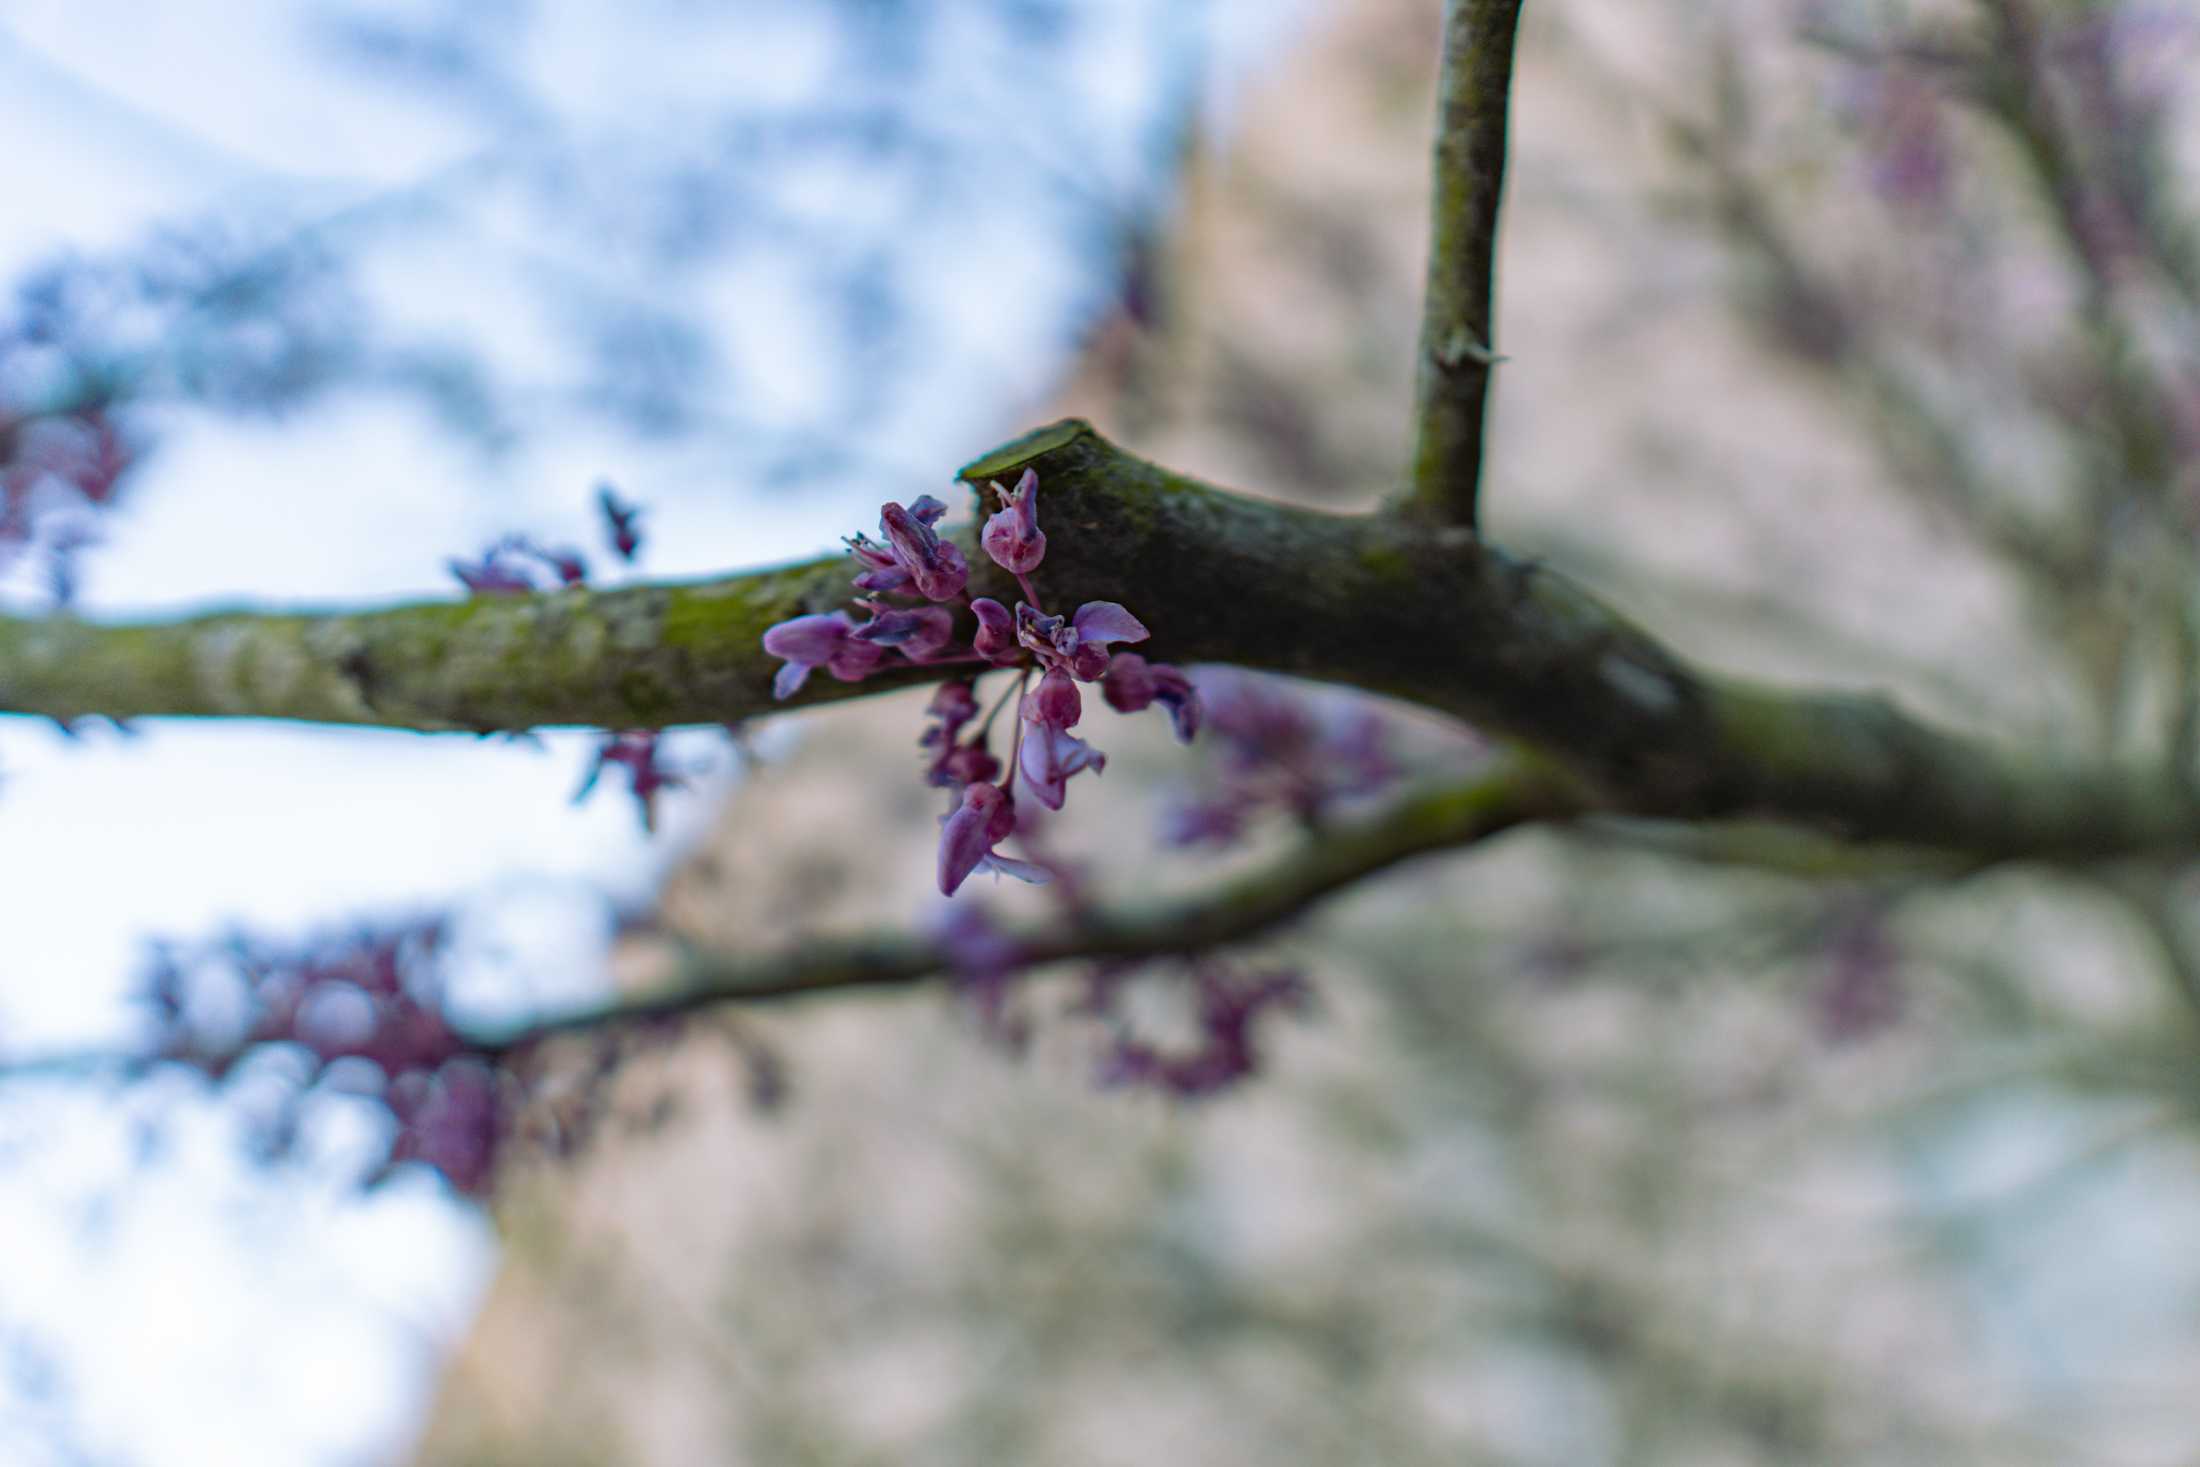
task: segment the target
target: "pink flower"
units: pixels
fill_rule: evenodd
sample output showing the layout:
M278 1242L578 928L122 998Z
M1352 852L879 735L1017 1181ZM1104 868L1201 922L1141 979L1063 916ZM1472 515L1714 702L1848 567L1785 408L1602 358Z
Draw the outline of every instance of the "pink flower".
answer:
M914 510L889 503L881 508L881 526L894 556L921 594L933 601L949 601L962 594L968 579L968 565L957 545L939 538L930 525L937 516L931 508L939 502L921 496Z
M1003 568L1020 576L1029 574L1043 561L1046 550L1046 537L1038 527L1036 503L1038 478L1034 470L1026 468L1014 490L1003 489L997 482L991 485L1004 507L988 519L981 533L981 544L991 558Z
M974 638L974 649L979 656L996 665L1013 665L1020 656L1013 617L1000 601L980 596L971 602L971 608L979 623Z
M1069 777L1088 768L1098 773L1103 770L1107 757L1090 745L1060 729L1029 721L1024 722L1016 760L1027 787L1046 809L1062 810Z

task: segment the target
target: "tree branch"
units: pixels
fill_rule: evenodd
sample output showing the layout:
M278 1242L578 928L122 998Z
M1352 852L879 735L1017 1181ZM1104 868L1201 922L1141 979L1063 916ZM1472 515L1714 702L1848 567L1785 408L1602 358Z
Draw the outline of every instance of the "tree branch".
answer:
M1003 935L988 958L1011 972L1076 959L1136 959L1200 953L1267 933L1364 878L1421 856L1478 844L1528 822L1568 820L1586 808L1586 791L1558 765L1515 752L1474 775L1423 790L1358 823L1325 829L1267 867L1185 902L1087 915ZM907 986L964 965L953 942L943 937L903 933L811 942L774 955L741 958L697 949L688 953L674 982L655 992L617 997L498 1032L468 1035L464 1052L486 1058L507 1057L555 1037L673 1019L723 1003L772 1001L840 990ZM115 1049L0 1055L0 1078L74 1078L139 1069L162 1056ZM198 1067L218 1070L264 1040L246 1039L237 1055L199 1055Z
M497 732L560 724L619 728L730 721L776 708L770 685L779 662L761 649L763 631L779 620L844 604L850 594L845 558L829 557L800 565L690 583L664 583L597 592L581 588L534 595L488 595L367 610L272 612L226 609L170 622L105 625L65 616L0 619L0 709L58 718L174 716L285 719L430 731ZM870 679L863 692L935 678L915 668ZM820 677L792 706L854 691Z
M1446 0L1433 165L1431 230L1417 376L1417 438L1405 509L1426 520L1471 528L1476 525L1488 383L1493 363L1492 296L1497 226L1504 177L1513 52L1521 0Z
M1609 811L1687 819L1756 814L1858 839L1907 843L1995 858L2200 849L2200 803L2168 770L2059 766L1925 726L1876 695L1788 691L1701 672L1554 570L1516 561L1465 532L1388 516L1340 516L1271 503L1209 486L1126 453L1072 419L1008 444L962 471L973 484L1033 467L1046 485L1049 551L1042 577L1053 601L1121 600L1153 628L1152 655L1179 662L1221 661L1340 683L1421 703L1562 759ZM730 721L774 710L760 633L776 619L845 603L846 563L822 562L704 582L315 614L225 613L162 626L0 618L0 709L53 716L241 716L484 731L560 723L617 727ZM947 674L948 668L912 668L855 686L814 677L799 703L824 702ZM1012 582L973 549L973 591L1013 597Z
M1104 912L1007 934L1002 950L1004 966L1018 970L1074 959L1127 959L1198 953L1258 936L1306 912L1314 904L1374 874L1419 856L1478 844L1527 822L1567 820L1586 808L1586 791L1556 765L1517 753L1478 775L1411 795L1377 817L1322 832L1263 870L1191 899L1143 910ZM700 952L689 955L676 982L657 993L617 998L597 1007L561 1014L488 1041L490 1049L507 1053L559 1034L669 1018L728 1001L765 1001L854 988L899 987L959 966L953 943L937 938L905 934L807 943L792 952L750 959Z

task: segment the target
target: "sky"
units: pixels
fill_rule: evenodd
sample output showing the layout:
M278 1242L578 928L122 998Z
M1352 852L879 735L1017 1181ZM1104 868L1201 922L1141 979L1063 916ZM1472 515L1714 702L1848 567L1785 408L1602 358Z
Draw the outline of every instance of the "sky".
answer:
M683 575L810 554L1008 432L1066 357L1112 220L1166 200L1154 148L1190 75L1212 116L1308 7L1257 0L924 4L926 46L852 71L825 4L393 4L353 8L247 1L9 0L0 19L0 283L60 254L129 250L157 226L217 219L283 236L312 231L352 265L359 334L396 361L461 347L492 365L509 434L485 445L398 385L329 392L275 418L156 408L156 446L83 569L88 614L168 614L215 602L320 603L454 594L445 562L514 529L592 547L591 490L606 477L649 508L644 574ZM444 1351L463 1333L497 1260L485 1214L409 1171L366 1195L343 1185L375 1143L371 1114L332 1100L312 1111L304 1162L272 1171L247 1159L234 1108L169 1079L123 1093L81 1083L14 1083L0 1110L0 1464L365 1463L403 1453ZM648 837L616 791L572 803L590 739L556 732L536 747L458 737L154 721L68 737L37 721L0 719L0 1043L18 1053L129 1041L132 985L149 937L202 937L239 923L280 937L457 902L475 1009L488 1018L575 1001L596 987L616 906L637 901L705 828L736 767L716 734L682 735L671 756L695 778ZM663 218L635 206L651 170L678 164L703 181L742 147L684 131L712 108L773 118L876 99L924 145L862 159L746 161L734 211ZM618 395L591 361L601 316L642 321L640 369L691 325L721 348L676 376L695 389L604 416L571 407ZM466 61L462 86L358 62L343 37L427 36ZM837 427L857 413L872 431L853 449Z

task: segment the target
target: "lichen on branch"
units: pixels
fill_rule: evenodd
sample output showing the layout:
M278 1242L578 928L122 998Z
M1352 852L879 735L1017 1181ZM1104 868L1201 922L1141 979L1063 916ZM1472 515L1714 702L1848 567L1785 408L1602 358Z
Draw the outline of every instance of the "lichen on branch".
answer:
M1868 839L2006 857L2200 848L2200 811L2184 783L2154 769L2055 766L1922 724L1876 696L1780 689L1704 673L1554 570L1516 560L1466 532L1395 515L1342 516L1287 506L1211 486L1124 452L1083 422L1070 419L1002 447L961 471L973 485L1034 468L1046 483L1056 542L1047 562L1050 594L1067 604L1121 599L1157 628L1150 653L1173 662L1227 662L1385 693L1459 717L1565 763L1611 811L1691 820L1753 814ZM261 717L434 730L516 730L549 724L626 728L728 722L771 712L776 659L761 646L766 627L845 600L844 558L701 581L316 613L226 612L160 624L0 618L0 709L56 717ZM944 674L914 665L853 684L813 678L792 705L852 697ZM1011 574L976 555L970 590L1014 598Z

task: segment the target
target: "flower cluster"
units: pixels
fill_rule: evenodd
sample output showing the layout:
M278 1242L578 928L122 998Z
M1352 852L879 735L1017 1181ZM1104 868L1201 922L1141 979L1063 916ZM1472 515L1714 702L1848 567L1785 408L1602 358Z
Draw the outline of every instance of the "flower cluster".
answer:
M492 544L474 561L451 558L447 567L471 595L527 595L544 588L539 582L537 571L548 573L560 587L584 585L588 577L587 564L579 552L568 548L543 547L528 536L512 533Z
M1198 694L1181 671L1113 647L1147 641L1149 630L1119 602L1089 601L1067 615L1049 611L1031 577L1045 559L1048 538L1038 525L1038 475L1028 468L1013 489L990 485L1002 506L983 525L979 542L989 559L1015 577L1022 594L1012 609L993 597L968 596L969 565L960 549L934 529L947 507L932 496L881 507L880 540L858 534L847 542L860 568L854 582L867 618L859 622L845 610L793 618L766 631L763 648L784 662L774 682L775 697L790 698L819 667L841 681L861 681L897 655L914 664L962 663L1017 672L1018 730L1006 769L987 744L992 716L980 720L974 675L945 684L930 705L931 726L921 743L931 754L929 782L952 791L954 805L943 821L937 881L950 896L978 869L1041 882L1049 873L1036 863L1002 856L996 848L1018 829L1016 785L1049 811L1062 809L1071 777L1104 769L1105 755L1071 733L1084 712L1080 684L1097 684L1110 707L1128 714L1160 703L1187 742L1201 722ZM957 611L966 608L975 623L965 641Z
M1177 1051L1163 1048L1121 1026L1100 1073L1103 1085L1154 1088L1183 1100L1217 1095L1258 1073L1261 1060L1254 1034L1262 1014L1271 1010L1304 1011L1311 992L1302 974L1286 969L1256 974L1237 974L1216 961L1200 961L1193 973L1197 1006L1197 1040L1191 1046Z
M520 595L588 585L590 571L585 557L576 549L547 546L529 534L515 532L499 538L475 560L450 559L447 566L472 596ZM656 800L662 792L683 787L686 777L661 759L662 730L639 728L602 734L573 803L587 799L608 769L624 775L646 832L656 832ZM643 506L624 500L609 483L597 486L595 504L600 531L613 552L621 560L632 564L641 552Z
M602 736L573 802L578 805L592 793L606 771L615 769L624 775L646 833L656 833L656 799L663 791L681 789L686 783L685 775L665 763L662 756L662 730L633 729Z
M690 1032L679 1017L667 1016L571 1036L509 1035L500 1040L473 1034L455 1017L449 1000L455 918L438 912L282 942L241 931L200 944L156 944L139 993L151 1020L141 1062L184 1069L225 1088L249 1120L248 1138L260 1160L278 1162L302 1151L310 1106L337 1096L376 1107L387 1117L386 1141L358 1176L360 1186L376 1186L406 1162L433 1170L464 1196L486 1196L507 1161L524 1156L570 1157L610 1126L651 1130L665 1117L662 1096L638 1106L620 1102L620 1074L631 1058ZM785 1086L777 1056L745 1030L711 1028L733 1046L749 1074L751 1100L761 1108L776 1104Z
M1154 1090L1181 1101L1220 1095L1261 1071L1264 1015L1273 1011L1304 1015L1312 1008L1313 989L1303 974L1288 967L1246 972L1209 953L1178 960L1143 956L1099 959L1086 969L1082 995L1065 1013L1105 1027L1095 1078L1104 1087ZM1019 1001L1018 976L1030 961L1018 940L979 906L958 903L942 919L936 935L951 964L956 990L971 1010L981 1036L1011 1053L1022 1052L1032 1033L1030 1014ZM1135 987L1175 985L1187 1010L1174 1042L1165 1044L1149 1036L1130 994Z
M1173 809L1165 832L1171 843L1183 846L1232 843L1264 812L1280 811L1303 823L1319 822L1341 803L1378 793L1403 773L1385 719L1356 700L1325 705L1277 681L1228 669L1207 669L1200 674L1209 727L1221 741L1220 771L1204 781L1202 795Z
M386 1109L394 1125L384 1169L406 1161L422 1162L469 1195L486 1191L509 1130L510 1108L495 1058L462 1035L445 1012L438 965L449 935L446 922L432 917L289 946L270 944L239 934L199 952L159 947L143 993L154 1015L156 1056L222 1081L258 1054L284 1051L305 1061L285 1101L267 1117L262 1145L275 1156L294 1145L299 1105L316 1089L370 1098Z
M77 555L96 540L95 519L114 504L121 482L137 461L136 450L103 407L93 406L69 413L15 417L0 403L0 571L26 555L43 559L46 583L56 605L68 607L74 600Z

